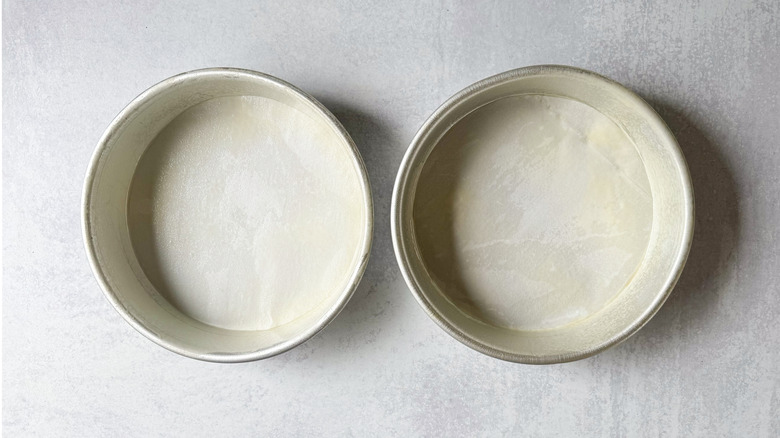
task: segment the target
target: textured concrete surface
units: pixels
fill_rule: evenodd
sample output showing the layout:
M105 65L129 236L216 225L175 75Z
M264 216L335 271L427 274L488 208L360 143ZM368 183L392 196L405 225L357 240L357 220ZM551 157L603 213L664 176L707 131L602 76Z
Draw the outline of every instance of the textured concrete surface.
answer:
M651 2L498 2L490 4L399 2L391 7L340 2L74 2L29 2L11 0L3 2L3 195L4 199L3 424L7 436L206 436L311 435L482 436L780 436L780 297L780 152L780 86L780 3L775 1ZM650 324L629 341L596 357L565 365L526 367L481 356L449 337L424 315L403 283L392 252L389 227L390 190L401 157L418 126L445 99L471 82L512 68L541 63L572 64L608 75L639 92L662 114L677 135L690 165L696 192L697 229L688 265L672 297ZM140 91L172 74L208 66L238 66L268 72L308 90L331 108L353 135L365 158L374 189L376 222L373 256L359 291L341 315L319 335L292 352L264 361L230 366L196 362L161 349L132 330L107 303L92 276L81 244L79 208L83 176L95 143L113 116Z

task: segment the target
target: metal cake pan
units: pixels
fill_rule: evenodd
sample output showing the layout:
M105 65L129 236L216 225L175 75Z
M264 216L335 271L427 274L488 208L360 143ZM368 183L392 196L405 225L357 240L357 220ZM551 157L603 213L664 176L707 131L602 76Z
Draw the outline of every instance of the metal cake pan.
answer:
M627 339L651 319L668 297L682 271L691 245L694 222L694 197L686 162L672 133L655 111L642 99L619 83L583 69L545 64L510 71L476 82L448 100L422 125L403 158L394 187L391 216L394 250L406 283L423 309L443 330L474 350L504 360L532 364L568 362L594 355Z

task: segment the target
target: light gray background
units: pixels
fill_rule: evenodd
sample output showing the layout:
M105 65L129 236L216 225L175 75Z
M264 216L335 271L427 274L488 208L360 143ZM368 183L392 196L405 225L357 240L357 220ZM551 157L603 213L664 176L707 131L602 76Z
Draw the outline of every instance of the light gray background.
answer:
M717 436L778 436L780 432L780 371L779 362L780 216L780 86L780 1L546 2L376 2L192 2L45 2L3 1L3 195L4 199L3 424L7 436L171 436L344 435ZM656 317L631 340L596 357L565 365L529 366L506 363L476 353L447 336L422 312L403 282L392 251L389 222L390 194L398 164L416 129L443 100L473 82L508 69L542 63L572 64L605 74L636 90L662 114L678 137L691 169L696 195L696 232L689 262L672 297ZM176 356L140 336L110 307L89 270L80 234L80 196L85 169L99 136L118 111L144 89L171 75L207 66L235 66L267 72L291 82L316 96L340 118L362 151L373 185L376 225L372 258L361 286L342 314L318 336L293 351L264 361L235 365L208 364Z

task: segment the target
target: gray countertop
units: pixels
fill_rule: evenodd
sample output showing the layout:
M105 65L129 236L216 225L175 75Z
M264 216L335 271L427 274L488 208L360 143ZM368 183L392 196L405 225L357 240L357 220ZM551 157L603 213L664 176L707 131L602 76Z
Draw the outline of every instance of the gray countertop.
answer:
M471 3L402 1L392 5L338 2L37 2L10 0L3 3L3 427L8 436L206 436L311 435L480 436L780 436L780 144L780 1L650 2L513 2ZM398 271L390 239L389 213L392 185L401 157L421 122L445 99L476 80L516 67L543 63L570 64L608 75L636 91L655 107L677 135L690 167L696 195L696 231L689 262L673 295L655 318L632 339L597 356L567 365L527 366L499 361L469 350L439 329L415 302ZM373 187L376 223L372 256L362 284L342 314L316 337L286 354L254 363L220 365L186 359L154 345L126 324L103 296L89 268L81 240L80 197L86 167L97 140L114 115L142 90L175 73L210 66L235 66L267 72L307 90L331 109L353 136L365 160Z

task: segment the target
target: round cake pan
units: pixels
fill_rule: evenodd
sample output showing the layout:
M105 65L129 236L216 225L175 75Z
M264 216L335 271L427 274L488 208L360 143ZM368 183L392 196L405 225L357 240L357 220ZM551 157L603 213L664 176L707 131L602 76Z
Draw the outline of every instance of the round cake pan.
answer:
M471 85L448 100L424 124L410 145L398 172L392 200L392 234L396 256L406 282L425 312L448 333L476 351L504 360L533 364L566 362L588 357L619 343L640 329L662 306L681 273L688 254L693 231L694 199L687 165L671 131L647 103L620 84L591 72L567 66L534 66L506 72Z
M87 173L83 195L83 236L91 267L108 300L130 325L154 342L174 352L196 359L218 362L237 362L261 359L289 350L313 336L335 317L351 297L365 269L370 249L373 223L371 193L363 162L350 136L332 114L312 97L276 77L246 70L217 68L188 72L165 80L136 97L112 122L97 145Z

